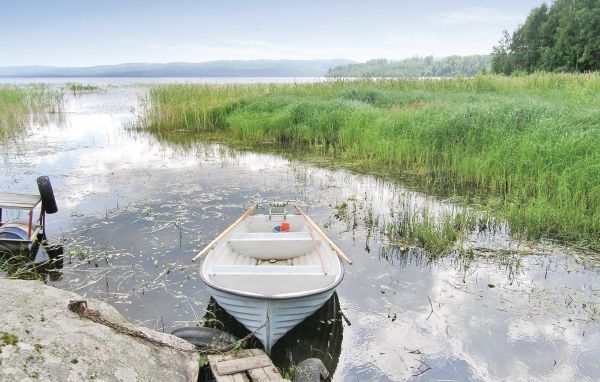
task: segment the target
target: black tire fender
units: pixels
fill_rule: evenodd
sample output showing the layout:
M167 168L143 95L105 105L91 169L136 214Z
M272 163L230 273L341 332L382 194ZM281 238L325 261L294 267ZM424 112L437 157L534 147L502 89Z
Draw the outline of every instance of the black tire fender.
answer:
M173 330L171 334L187 341L199 347L206 348L221 348L234 345L238 340L235 336L217 329L204 327L184 327Z
M52 187L48 176L41 176L37 178L37 183L42 202L42 207L45 212L49 214L56 213L58 210Z

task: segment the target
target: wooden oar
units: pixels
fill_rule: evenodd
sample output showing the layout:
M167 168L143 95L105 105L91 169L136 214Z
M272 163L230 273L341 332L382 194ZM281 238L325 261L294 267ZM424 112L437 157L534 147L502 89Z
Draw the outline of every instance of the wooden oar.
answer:
M317 243L311 231L309 229L309 234L315 247L321 263L322 269L325 275L327 275L327 273L323 259Z
M232 229L249 216L257 209L258 205L256 205L244 213L241 217L225 230L220 234L210 243L193 258L192 261L195 261L207 252L224 236Z
M353 264L352 262L341 250L322 230L308 215L306 215L295 203L294 206L298 211L305 219L310 226L324 239L337 254L341 258L348 262L349 264Z

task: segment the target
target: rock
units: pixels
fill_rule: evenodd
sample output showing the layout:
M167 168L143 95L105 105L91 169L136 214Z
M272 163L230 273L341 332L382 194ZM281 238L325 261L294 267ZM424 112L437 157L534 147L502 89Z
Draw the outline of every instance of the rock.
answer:
M82 300L81 295L47 286L37 281L0 279L0 290L2 294L2 302L0 312L0 380L5 381L128 381L196 381L199 369L197 354L156 346L145 340L119 333L113 329L81 317L67 308L69 300ZM126 323L123 317L111 306L98 300L88 299L88 308L99 311L102 317L140 331L151 337L174 345L180 348L193 350L194 346L176 337Z
M329 373L321 360L317 358L310 358L303 361L297 365L296 370L295 376L292 382L319 382L323 379L324 381L329 375Z

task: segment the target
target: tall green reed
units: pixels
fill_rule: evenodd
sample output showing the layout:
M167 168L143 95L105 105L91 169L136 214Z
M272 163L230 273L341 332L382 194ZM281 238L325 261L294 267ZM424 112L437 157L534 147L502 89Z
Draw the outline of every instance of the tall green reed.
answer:
M143 128L162 133L182 130L206 138L217 137L222 140L250 144L274 143L286 147L298 147L309 153L331 158L334 162L400 174L409 173L428 181L441 184L464 195L473 193L492 196L488 208L509 220L513 230L535 238L541 237L598 243L600 231L600 159L600 74L558 74L538 73L533 75L518 77L480 75L473 78L457 78L438 80L418 80L414 79L338 81L313 84L193 85L171 85L154 87L150 92L141 124Z

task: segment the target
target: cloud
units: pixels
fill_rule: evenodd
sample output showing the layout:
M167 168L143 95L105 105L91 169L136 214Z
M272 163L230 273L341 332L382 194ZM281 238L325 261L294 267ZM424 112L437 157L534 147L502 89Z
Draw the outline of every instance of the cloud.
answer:
M246 40L240 39L218 38L217 37L217 41L224 43L222 44L227 44L242 47L250 47L257 48L255 47L274 49L281 49L282 46L274 43L262 40L252 39Z
M294 45L282 45L262 40L241 40L219 38L202 43L188 42L181 41L172 43L155 43L143 45L149 53L141 61L156 62L165 62L165 57L169 57L168 61L185 61L196 62L218 60L241 60L264 59L321 59L348 58L362 60L381 56L382 52L374 49L339 44L332 47L310 47Z
M376 57L383 57L396 59L414 56L425 56L432 55L439 57L452 55L488 54L496 39L495 31L490 38L482 38L482 33L478 39L474 39L470 44L464 44L464 40L453 35L439 31L430 31L424 32L407 29L400 29L396 30L392 30L382 35L382 44L379 51L385 51L384 55L371 56L371 58Z
M519 14L510 14L495 8L475 6L477 7L466 7L453 11L436 13L435 18L440 25L449 26L471 25L475 24L480 25L503 25L507 27L515 25L523 20L523 15Z

